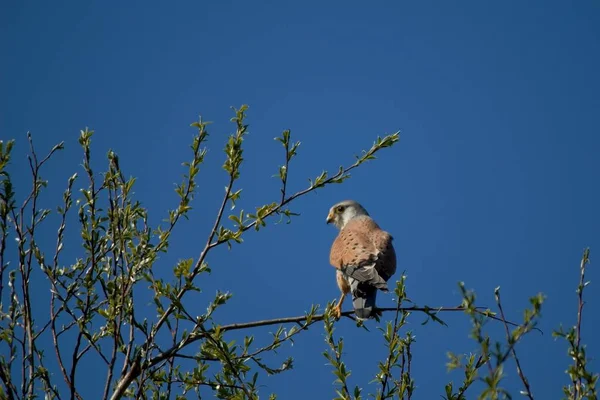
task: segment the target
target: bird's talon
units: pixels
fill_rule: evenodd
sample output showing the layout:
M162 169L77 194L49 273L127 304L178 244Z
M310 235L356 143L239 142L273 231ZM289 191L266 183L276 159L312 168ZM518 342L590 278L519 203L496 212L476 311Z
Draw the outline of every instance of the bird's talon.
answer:
M335 306L333 309L333 314L336 319L340 319L341 315L341 307L339 306Z

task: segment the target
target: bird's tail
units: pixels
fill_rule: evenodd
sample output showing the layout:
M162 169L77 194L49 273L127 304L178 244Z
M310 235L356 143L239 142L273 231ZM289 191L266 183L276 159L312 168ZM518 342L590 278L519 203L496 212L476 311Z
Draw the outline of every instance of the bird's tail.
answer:
M352 302L356 317L362 320L367 319L372 317L376 308L376 304L377 288L357 281L351 278L351 284Z

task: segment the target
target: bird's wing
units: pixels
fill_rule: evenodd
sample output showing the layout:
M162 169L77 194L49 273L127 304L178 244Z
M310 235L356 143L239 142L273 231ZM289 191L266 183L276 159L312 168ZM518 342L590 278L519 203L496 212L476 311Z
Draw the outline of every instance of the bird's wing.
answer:
M370 218L363 218L350 221L341 231L331 247L330 256L330 263L336 268L341 270L345 274L359 282L374 286L383 290L387 290L386 279L380 275L377 266L379 264L380 252L377 247L379 242L373 239L379 236L373 234L372 230L380 230L376 223ZM381 238L377 239L381 242Z
M371 236L378 255L375 267L381 277L387 281L396 271L396 267L397 263L395 250L392 243L393 237L387 232L378 228L371 231Z

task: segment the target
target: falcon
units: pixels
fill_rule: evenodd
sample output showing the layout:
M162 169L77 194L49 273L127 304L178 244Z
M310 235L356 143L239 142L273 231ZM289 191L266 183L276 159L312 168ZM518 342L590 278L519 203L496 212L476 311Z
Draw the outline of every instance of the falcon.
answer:
M341 306L346 296L351 293L353 306L356 317L361 320L373 317L376 309L376 298L378 290L388 292L387 282L396 270L396 255L392 242L393 238L389 233L381 229L377 223L371 218L365 208L355 201L347 200L336 204L330 209L326 220L327 224L332 223L339 229L339 233L332 245L330 252L330 264L336 268L336 278L338 286L341 292L341 296L333 311L335 317L339 319L341 315Z

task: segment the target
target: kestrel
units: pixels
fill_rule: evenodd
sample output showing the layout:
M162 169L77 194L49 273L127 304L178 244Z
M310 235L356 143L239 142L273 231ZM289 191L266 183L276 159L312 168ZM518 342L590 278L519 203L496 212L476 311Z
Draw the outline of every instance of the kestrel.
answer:
M377 290L388 291L387 282L396 270L396 255L392 243L393 237L387 232L382 230L359 203L351 200L347 200L336 204L330 209L326 222L334 224L340 231L333 243L330 252L330 263L337 269L336 273L337 283L341 291L341 296L333 311L337 319L341 316L341 306L347 294L351 292L355 314L358 319L367 319L373 316L376 305Z

